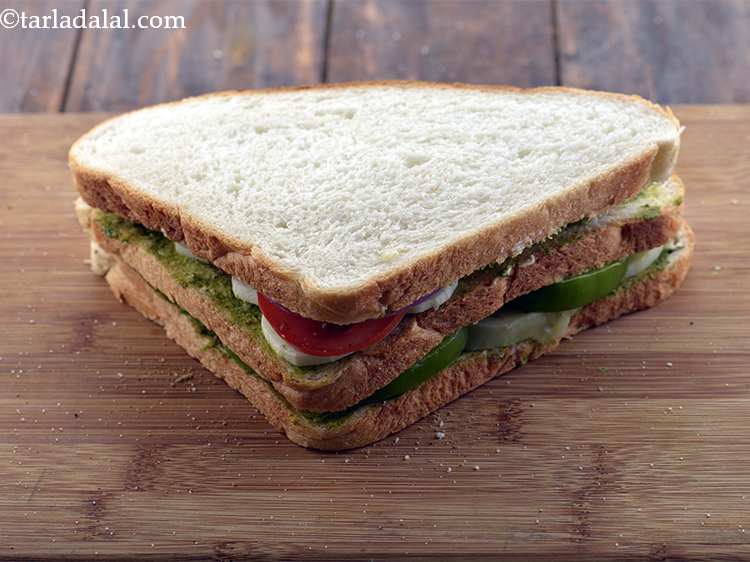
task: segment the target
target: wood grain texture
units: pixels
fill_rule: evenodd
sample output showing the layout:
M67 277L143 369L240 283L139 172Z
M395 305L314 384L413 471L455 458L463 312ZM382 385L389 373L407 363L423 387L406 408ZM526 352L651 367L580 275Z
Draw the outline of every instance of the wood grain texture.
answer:
M695 264L684 286L669 302L576 337L551 354L481 388L383 443L347 454L321 454L296 447L274 432L248 404L192 361L155 326L112 298L104 282L88 272L86 242L73 216L71 179L66 166L66 149L76 137L104 115L8 116L0 118L0 296L3 330L0 342L0 560L358 560L750 560L750 490L748 413L750 409L750 296L749 163L746 146L750 131L750 106L675 108L686 127L679 170L688 187L687 214L698 235Z
M157 3L140 0L123 0L113 1L94 0L88 10L95 12L105 6L112 12L129 8L131 21L139 16L160 15L184 16L185 30L142 29L105 33L88 30L84 32L65 110L72 111L122 110L221 89L236 89L318 82L322 78L326 0L308 0L297 2L270 0L211 2L171 0Z
M603 0L578 0L556 2L557 12L561 84L638 94L663 103L750 102L750 58L746 54L750 49L750 4L745 0L696 0L692 1L634 0L625 1Z
M555 83L554 50L551 3L546 0L518 0L499 2L492 0L368 0L356 2L340 1L333 3L327 62L327 81L336 82L355 80L394 79L413 79L511 84L529 86Z
M60 110L64 98L67 77L71 67L80 31L71 29L22 29L19 22L18 27L11 29L3 27L0 33L0 74L3 83L0 89L0 112L56 112ZM54 7L60 15L75 16L84 5L84 0L69 0L65 3L52 0L5 0L0 6L0 12L12 10L19 14L23 11L28 18L50 16Z

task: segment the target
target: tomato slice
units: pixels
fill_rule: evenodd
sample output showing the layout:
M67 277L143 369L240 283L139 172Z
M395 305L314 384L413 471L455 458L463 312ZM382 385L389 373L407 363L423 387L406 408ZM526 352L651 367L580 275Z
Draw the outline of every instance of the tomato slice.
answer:
M371 346L385 338L398 324L405 315L405 311L382 318L369 320L349 325L339 325L305 318L289 310L258 292L258 304L265 318L282 338L300 351L316 356L333 356L356 352Z

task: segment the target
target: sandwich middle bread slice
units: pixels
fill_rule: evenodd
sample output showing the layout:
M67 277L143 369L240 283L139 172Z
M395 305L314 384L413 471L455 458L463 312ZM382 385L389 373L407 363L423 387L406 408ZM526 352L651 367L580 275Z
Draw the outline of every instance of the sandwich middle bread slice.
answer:
M680 284L690 259L693 235L680 216L684 187L672 171L679 145L679 125L670 113L636 98L560 89L520 90L395 83L286 91L234 93L191 99L131 113L97 127L74 145L69 156L82 200L76 205L80 221L91 238L95 262L117 295L166 327L169 335L252 401L273 423L299 444L322 448L351 447L377 440L580 330L656 302ZM506 357L499 368L488 357Z

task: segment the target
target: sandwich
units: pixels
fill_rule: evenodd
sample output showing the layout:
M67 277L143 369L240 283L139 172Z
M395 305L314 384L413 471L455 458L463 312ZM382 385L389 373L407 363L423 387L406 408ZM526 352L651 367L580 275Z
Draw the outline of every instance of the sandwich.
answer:
M581 331L653 305L670 296L686 277L693 250L693 233L681 215L685 188L674 172L682 127L670 111L637 97L562 88L531 89L404 82L387 82L217 93L154 106L109 119L78 139L68 155L79 197L75 211L90 240L93 269L104 277L116 296L165 328L167 335L248 400L278 429L300 446L329 450L356 448L385 438L490 380L544 354Z

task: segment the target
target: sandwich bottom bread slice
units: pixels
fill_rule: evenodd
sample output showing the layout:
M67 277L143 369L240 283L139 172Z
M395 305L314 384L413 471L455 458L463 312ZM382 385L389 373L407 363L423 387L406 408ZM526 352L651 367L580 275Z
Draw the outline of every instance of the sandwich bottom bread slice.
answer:
M146 282L140 274L123 262L120 257L101 252L94 255L94 268L106 273L106 280L117 297L131 305L148 318L164 326L167 334L208 369L246 397L272 424L294 442L302 446L325 450L343 450L370 444L402 429L484 383L556 348L562 340L588 328L602 324L625 314L651 307L671 295L683 281L688 271L693 251L693 232L682 219L676 238L666 245L657 259L637 275L625 278L613 292L580 308L542 317L518 314L515 318L521 322L543 318L545 338L537 338L533 335L523 340L489 349L463 352L443 370L401 392L396 389L389 393L387 387L344 411L316 413L295 409L269 382L258 375L203 324ZM482 338L480 322L480 332L474 336Z

